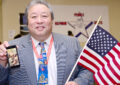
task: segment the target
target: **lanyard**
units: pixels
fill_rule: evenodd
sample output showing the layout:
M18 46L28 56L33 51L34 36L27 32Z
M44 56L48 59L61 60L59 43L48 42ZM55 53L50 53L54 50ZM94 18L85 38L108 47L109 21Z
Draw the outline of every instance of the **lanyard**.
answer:
M53 37L51 37L50 43L48 48L47 57L47 62L48 62L50 54L51 54L51 51L53 43ZM38 53L34 43L32 39L32 41L33 49L37 58L41 58L41 57Z

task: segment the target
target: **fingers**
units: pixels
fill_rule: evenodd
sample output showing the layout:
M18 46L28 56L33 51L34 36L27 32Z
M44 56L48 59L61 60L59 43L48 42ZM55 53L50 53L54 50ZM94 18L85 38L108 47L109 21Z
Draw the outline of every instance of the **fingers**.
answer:
M79 85L77 83L73 81L70 81L65 84L66 85Z
M2 45L4 44L0 45L0 56L2 56L6 55L6 49L4 45Z
M0 65L4 66L5 68L7 64L7 62L6 49L6 47L10 46L9 45L7 41L4 42L4 43L0 45Z
M7 41L3 41L5 42L3 43L5 47L8 47L9 45Z
M6 54L6 47L10 46L9 45L7 41L4 42L4 43L0 45L0 59L5 60L3 59L7 59L5 58Z

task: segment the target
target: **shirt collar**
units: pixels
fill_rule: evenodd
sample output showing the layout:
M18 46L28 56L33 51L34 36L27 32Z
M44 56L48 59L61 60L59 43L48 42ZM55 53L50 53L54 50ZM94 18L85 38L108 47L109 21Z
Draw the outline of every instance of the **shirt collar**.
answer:
M49 46L52 35L52 34L43 42L46 42L46 45ZM35 39L35 38L31 36L32 39L34 43L35 47L37 47L39 42L41 42Z

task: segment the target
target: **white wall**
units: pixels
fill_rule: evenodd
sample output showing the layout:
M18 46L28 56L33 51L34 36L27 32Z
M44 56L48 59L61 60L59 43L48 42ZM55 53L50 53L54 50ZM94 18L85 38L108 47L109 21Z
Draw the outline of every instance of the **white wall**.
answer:
M2 38L3 40L1 41L8 40L6 41L12 40L10 39L8 34L10 30L16 31L15 32L17 35L20 31L19 17L19 13L24 12L25 8L29 1L32 1L30 0L2 0L2 22L1 21L0 23L2 23L2 29L1 28L3 35L2 33ZM49 2L54 5L107 5L109 8L109 17L110 27L110 31L113 35L113 36L119 40L120 40L120 10L119 12L120 8L120 0L46 0ZM1 38L1 34L0 36Z
M2 14L3 18L2 16L3 26L2 24L3 28L3 31L2 29L3 33L3 41L7 40L8 41L13 39L11 38L9 38L9 33L10 31L14 33L15 30L15 35L19 33L20 31L19 17L19 13L23 13L25 10L26 6L29 2L30 1L32 0L3 0L2 5Z

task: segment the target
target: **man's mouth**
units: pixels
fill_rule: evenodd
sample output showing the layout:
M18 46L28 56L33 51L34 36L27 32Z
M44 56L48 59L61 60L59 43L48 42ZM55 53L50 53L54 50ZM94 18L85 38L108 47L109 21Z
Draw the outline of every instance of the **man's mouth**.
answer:
M46 27L42 26L37 26L36 29L40 31L41 31Z

